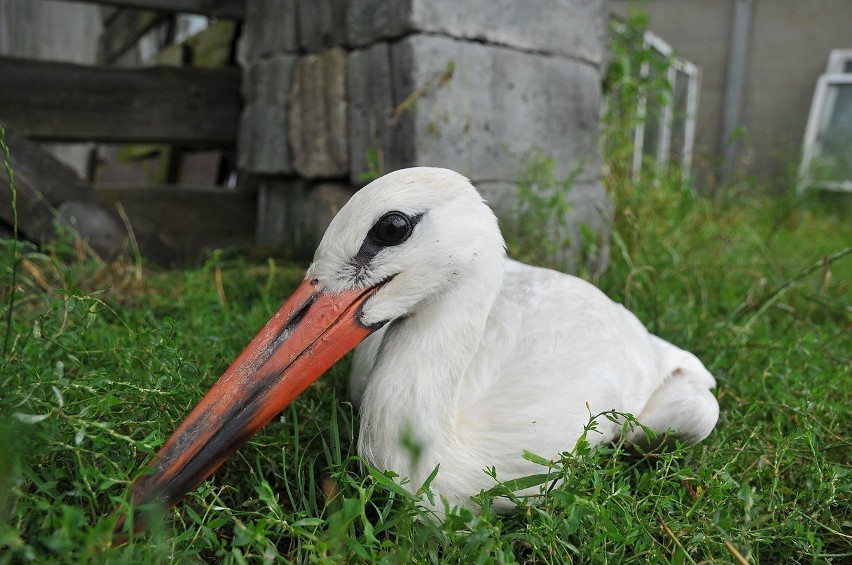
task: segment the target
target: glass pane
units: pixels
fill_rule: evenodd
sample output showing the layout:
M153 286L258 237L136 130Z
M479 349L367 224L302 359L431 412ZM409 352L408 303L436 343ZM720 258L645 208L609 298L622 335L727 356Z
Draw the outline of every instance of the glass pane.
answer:
M672 127L670 154L671 160L676 163L682 164L683 160L683 151L685 146L686 136L685 128L688 115L687 111L689 76L679 69L676 73L675 83L673 89L673 104Z
M659 155L660 142L662 137L663 119L664 110L670 99L670 92L660 86L665 84L669 63L666 57L655 52L650 61L647 77L650 93L647 98L643 141L643 153L654 162L660 160L664 156Z

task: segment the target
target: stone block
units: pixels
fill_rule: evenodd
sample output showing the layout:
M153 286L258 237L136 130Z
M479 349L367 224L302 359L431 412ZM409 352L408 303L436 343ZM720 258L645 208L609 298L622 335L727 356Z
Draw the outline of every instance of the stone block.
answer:
M613 211L613 207L602 185L594 181L578 181L573 183L566 196L568 211L563 219L567 232L568 243L558 258L558 265L552 265L568 272L576 272L584 268L591 274L596 275L602 273L608 265L610 254L609 235ZM500 181L496 182L481 181L475 184L480 192L499 218L506 237L511 237L512 230L516 229L517 213L519 205L517 183ZM539 227L539 232L533 236L553 239L554 226L548 223Z
M347 68L347 85L349 112L348 135L351 167L350 180L354 186L363 186L372 169L378 165L384 173L390 170L382 166L386 153L393 151L392 136L394 131L390 126L393 105L390 48L387 43L379 42L367 48L350 52ZM391 159L398 162L403 159Z
M196 188L163 185L150 187L127 185L98 188L98 192L111 205L120 204L131 226L139 249L146 258L161 266L176 266L197 263L212 249L250 243L254 238L257 198L255 190L224 190L220 187Z
M347 139L346 66L346 53L337 47L322 52L301 57L295 67L290 94L290 106L287 131L292 153L293 167L297 173L306 178L329 178L347 175L349 170Z
M605 1L600 0L474 0L461 2L457 0L410 0L395 2L383 0L351 0L347 16L349 43L357 46L366 45L378 40L396 38L413 33L439 34L455 38L506 46L525 51L561 55L601 65L604 58L606 23Z
M305 182L300 179L268 177L259 179L257 187L258 192L257 201L256 241L259 245L270 246L282 246L291 239L290 234L293 225L300 220L300 210L294 210L294 205L301 204Z
M592 276L598 277L606 270L610 259L610 233L614 209L606 190L600 182L592 181L576 181L567 196L570 207L566 220L571 232L571 244L566 255L566 263L572 271L578 271L581 266L585 267Z
M348 43L353 46L365 46L384 39L395 39L412 32L416 29L412 21L412 4L417 0L401 0L397 1L375 0L350 0L346 20L347 35Z
M287 174L292 172L292 168L286 133L288 125L287 115L293 71L297 57L293 55L279 55L248 66L245 70L243 78L243 93L245 100L245 106L241 115L238 145L238 166L247 172L266 174Z
M479 181L474 184L486 202L498 217L502 223L512 221L517 209L517 198L518 188L515 182L509 181Z
M394 44L391 53L394 100L399 120L392 120L386 159L388 170L416 164L452 168L476 181L515 181L522 156L539 147L556 160L555 174L560 177L576 176L578 181L597 181L600 175L599 135L600 75L595 67L566 58L522 52L505 48L435 36L414 35Z
M346 44L346 19L348 0L299 0L298 11L299 36L302 49L309 52L317 51Z
M305 233L310 239L311 254L324 234L332 219L348 201L354 193L354 189L347 184L326 182L313 185L308 191L304 209Z
M349 186L341 183L325 183L313 184L300 179L287 179L268 177L259 180L258 193L258 207L257 242L262 245L281 247L289 256L299 259L309 260L331 220L354 192Z
M297 29L297 0L246 0L245 16L243 22L243 27L238 47L237 57L241 64L248 65L262 58L285 53L296 53L299 49L299 45Z

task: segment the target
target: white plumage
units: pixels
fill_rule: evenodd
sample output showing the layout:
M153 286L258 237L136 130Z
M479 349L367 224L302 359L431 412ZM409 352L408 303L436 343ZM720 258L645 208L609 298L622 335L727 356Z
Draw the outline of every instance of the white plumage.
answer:
M494 466L501 481L542 471L522 457L524 449L548 458L572 449L590 415L609 410L631 413L657 432L671 431L685 443L699 442L711 432L718 418L718 403L710 391L716 381L695 356L649 333L633 314L582 279L508 260L494 215L467 179L450 170L416 167L386 175L359 191L331 222L307 274L330 292L377 285L391 277L362 307L361 323L391 322L365 340L356 351L350 383L354 402L360 407L359 452L375 466L410 478L413 491L441 464L431 489L457 505L470 505L470 496L495 485L482 469ZM419 219L405 243L380 249L367 261L353 261L376 220L393 210ZM593 443L611 442L622 428L601 417ZM422 447L418 459L403 445L407 440ZM645 438L640 430L627 439L641 443Z

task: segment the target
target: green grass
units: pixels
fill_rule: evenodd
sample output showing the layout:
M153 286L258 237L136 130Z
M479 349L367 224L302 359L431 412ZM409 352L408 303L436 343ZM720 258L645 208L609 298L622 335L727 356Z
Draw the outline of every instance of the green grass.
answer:
M302 277L301 267L215 255L199 270L149 272L129 263L102 264L70 245L46 254L22 246L8 353L0 362L0 443L0 562L258 562L271 561L498 562L737 563L736 551L753 563L839 563L852 561L850 323L851 256L841 251L852 242L849 199L841 195L769 198L741 195L714 202L664 185L638 187L621 197L611 267L597 284L635 312L654 332L698 354L717 377L722 416L715 432L702 444L644 458L630 457L617 445L592 452L566 444L564 459L541 471L564 477L565 485L549 492L542 503L502 517L488 510L488 500L500 491L482 494L483 512L455 511L443 525L423 518L411 499L391 478L360 465L353 448L358 418L346 400L346 360L321 379L172 512L148 535L119 548L109 546L115 508L123 508L130 481ZM4 322L11 284L11 242L0 249Z
M358 417L346 400L347 359L331 370L147 534L122 547L110 546L116 510L124 512L129 485L180 421L301 279L302 267L217 253L196 270L156 272L125 261L104 265L70 238L45 253L15 242L0 242L0 305L4 346L0 373L0 562L320 562L731 563L844 563L852 561L852 437L850 360L852 320L852 228L849 195L811 194L805 198L735 194L713 201L680 190L678 181L622 183L632 150L630 140L638 89L665 92L665 87L634 75L649 52L631 43L642 34L632 32L614 42L614 64L607 75L608 116L604 121L608 182L617 204L610 269L596 282L612 297L628 306L657 334L697 354L718 378L721 415L716 431L701 445L639 458L614 445L591 452L586 444L567 445L560 461L542 463L542 475L528 478L529 484L560 476L565 485L546 492L541 503L501 517L488 509L491 496L510 495L505 484L477 497L482 512L454 511L443 524L429 519L394 478L361 464L353 449ZM549 226L562 241L561 202L528 189L509 247L515 254L551 264L560 260L560 248L541 244L538 226ZM552 180L546 166L527 179L530 189ZM582 252L595 253L598 241L575 242ZM571 183L553 185L560 198Z

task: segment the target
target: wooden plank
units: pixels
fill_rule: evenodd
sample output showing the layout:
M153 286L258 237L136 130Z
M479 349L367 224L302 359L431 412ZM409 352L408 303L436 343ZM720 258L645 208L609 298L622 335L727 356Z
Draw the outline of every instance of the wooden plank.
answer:
M0 118L18 133L47 141L154 142L220 147L228 147L235 144L241 106L239 69L209 69L154 67L133 69L99 66L88 66L0 57L0 75L3 85L0 89Z
M155 26L165 21L169 16L163 13L149 11L123 10L114 15L107 24L104 31L99 39L98 58L98 63L111 63L116 61L119 57L136 44L141 37Z
M189 13L206 15L226 19L243 19L245 11L245 0L77 0L88 2L128 8L146 9L172 13Z

